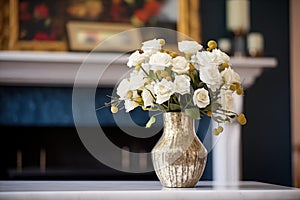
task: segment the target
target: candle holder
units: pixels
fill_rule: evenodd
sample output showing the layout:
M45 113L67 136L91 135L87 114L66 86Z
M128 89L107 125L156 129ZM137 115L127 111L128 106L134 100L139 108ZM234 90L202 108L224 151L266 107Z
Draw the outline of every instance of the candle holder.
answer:
M233 41L233 55L239 57L246 56L246 36L247 32L241 29L237 29L239 30L233 31L234 36Z

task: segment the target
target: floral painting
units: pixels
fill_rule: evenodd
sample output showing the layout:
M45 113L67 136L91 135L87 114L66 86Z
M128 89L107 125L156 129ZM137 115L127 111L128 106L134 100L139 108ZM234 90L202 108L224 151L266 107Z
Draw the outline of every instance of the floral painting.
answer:
M30 0L19 0L19 40L36 40L57 41L62 40L64 36L64 23L61 19L63 12L60 5L60 1L42 0L38 1Z
M165 0L84 0L66 0L62 1L56 0L19 0L18 18L19 22L19 28L18 39L30 41L32 40L43 41L61 41L65 39L65 26L66 22L72 20L89 21L119 23L126 23L131 24L137 27L141 26L154 25L151 23L155 22L155 17L160 11L161 7Z
M161 5L165 0L109 0L69 0L67 4L67 13L69 17L83 19L91 20L95 20L103 22L119 22L132 23L138 26L140 25L144 25L150 22L152 17L156 16L159 13Z

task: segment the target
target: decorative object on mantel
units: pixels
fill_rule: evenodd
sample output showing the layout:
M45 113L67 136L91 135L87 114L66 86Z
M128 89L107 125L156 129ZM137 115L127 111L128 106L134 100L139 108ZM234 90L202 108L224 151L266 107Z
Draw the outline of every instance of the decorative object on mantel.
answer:
M201 45L194 41L184 41L178 42L178 48L180 53L170 51L162 48L165 43L164 39L153 39L143 43L141 50L137 50L129 56L127 64L128 68L133 68L130 76L122 80L119 84L116 92L117 96L111 96L111 102L106 103L104 107L111 106L111 112L114 113L118 112L119 108L124 109L129 112L138 107L142 107L145 111L153 111L154 113L146 124L146 128L150 128L156 120L155 116L163 114L164 118L164 130L161 138L152 150L152 159L155 171L163 186L168 187L194 187L201 177L205 167L207 155L207 150L198 138L195 131L194 120L200 120L205 116L211 117L219 126L212 131L216 136L223 131L222 123L231 122L236 119L242 125L246 124L246 119L243 113L237 114L234 110L233 95L243 95L243 89L241 85L240 77L231 67L229 56L217 48L217 42L209 40L207 50Z
M249 56L254 57L262 57L264 54L264 38L262 34L258 32L250 32L252 33L248 33L247 38L247 52Z
M226 5L226 18L227 30L231 31L234 35L233 44L233 55L236 56L245 56L246 54L246 46L245 37L250 28L250 5L249 0L227 0Z
M225 53L230 56L232 53L232 49L231 40L228 38L220 38L218 41L218 43L219 49Z

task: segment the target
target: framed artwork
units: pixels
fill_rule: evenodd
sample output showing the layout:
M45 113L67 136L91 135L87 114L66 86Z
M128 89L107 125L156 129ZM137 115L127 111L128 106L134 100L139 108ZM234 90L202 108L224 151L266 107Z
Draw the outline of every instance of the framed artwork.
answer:
M67 48L64 36L64 22L59 16L59 1L53 1L53 2L45 0L46 1L22 0L9 0L9 26L10 32L8 45L8 49L13 50L44 50L63 51L67 50Z
M92 23L89 30L97 33L98 37L124 30L124 28L151 26L163 27L176 30L190 36L197 41L201 41L199 6L200 6L200 0L121 0L114 1L99 0L8 0L9 7L8 8L9 12L0 12L0 19L4 13L8 13L9 17L6 27L6 35L2 37L2 42L7 36L8 44L1 49L20 50L28 50L67 51L69 48L67 41L70 41L70 48L74 50L87 49L88 43L82 43L83 47L79 47L78 33L75 39L76 30L83 32L82 27L84 26L83 22L87 23ZM165 16L160 12L174 2L177 4L176 8L178 12L174 12L173 8L169 9L173 14L177 15L174 23L157 20L156 16ZM100 34L99 30L96 31L96 27L93 23L97 23L102 27L109 28L106 30L102 29L104 32ZM73 22L78 20L78 24Z
M113 37L116 34L131 29L136 28L129 24L120 23L118 24L114 23L96 22L69 21L66 26L67 26L69 49L73 51L89 51L94 49L96 51L127 51L130 49L134 49L139 46L142 41L141 36L138 31L128 31L123 34L122 33L122 37ZM105 40L112 36L114 39ZM119 45L123 43L125 45Z
M46 50L63 51L67 50L64 34L64 22L60 16L61 9L56 8L61 8L59 1L51 1L47 0L43 1L25 0L10 0L9 11L9 24L10 34L9 38L8 49L13 50Z

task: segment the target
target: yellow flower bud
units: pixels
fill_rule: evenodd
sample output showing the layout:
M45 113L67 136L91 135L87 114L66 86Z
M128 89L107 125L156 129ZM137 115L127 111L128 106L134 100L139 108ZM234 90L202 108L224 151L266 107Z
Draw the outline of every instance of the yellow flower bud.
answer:
M217 135L221 134L220 133L216 127L214 130L213 128L213 134L217 136Z
M158 75L162 74L161 73L161 70L157 70L156 73Z
M217 44L214 40L210 40L207 44L210 49L213 49L217 48Z
M140 65L136 66L135 69L136 71L140 71L141 67Z
M133 92L132 91L128 91L127 94L127 98L130 99L132 98L133 94Z
M191 63L189 66L190 69L188 70L191 72L195 70L195 68Z
M237 85L230 85L229 89L233 91L235 91L237 89L236 86Z
M213 134L215 135L219 135L222 131L223 133L223 129L224 130L222 126L218 126L218 127L213 129Z
M212 117L212 111L207 111L207 115L208 117Z
M242 95L244 92L242 88L240 87L236 89L236 93L239 95Z
M166 79L168 81L172 81L172 80L171 76L167 76Z
M118 108L114 105L112 105L111 108L111 112L113 113L117 113L118 112Z
M165 78L169 76L170 76L168 72L166 71L161 71L161 72L160 76Z
M227 68L229 67L229 64L227 63L222 63L222 67Z
M142 102L142 98L141 97L137 97L136 99L135 97L135 102L137 103L141 103Z
M244 114L242 113L238 115L237 120L241 125L245 125L247 122L247 120Z
M235 88L240 88L241 87L240 83L236 82L233 84L237 87Z
M159 41L161 45L165 45L165 40L163 39L159 39Z
M173 59L174 58L178 56L178 54L174 52L171 52L170 55Z
M223 132L223 127L222 126L218 126L217 130L218 130L219 133Z

